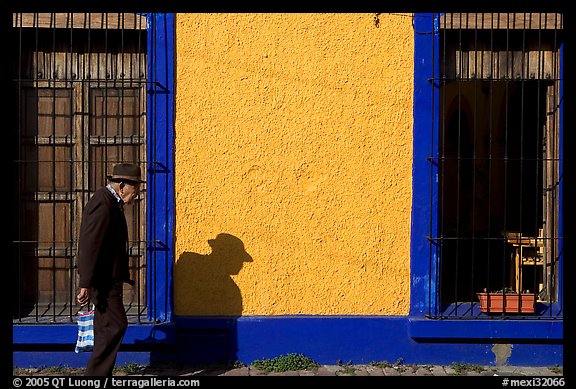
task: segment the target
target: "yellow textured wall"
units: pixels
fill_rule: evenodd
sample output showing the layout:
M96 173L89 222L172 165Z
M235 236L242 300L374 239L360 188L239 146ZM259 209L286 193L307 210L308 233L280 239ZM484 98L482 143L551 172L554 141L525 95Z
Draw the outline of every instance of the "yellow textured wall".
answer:
M175 147L176 215L175 312L179 315L383 314L406 315L409 309L409 261L412 159L413 33L410 15L380 14L376 22L375 14L289 14L177 14L176 19L176 132Z

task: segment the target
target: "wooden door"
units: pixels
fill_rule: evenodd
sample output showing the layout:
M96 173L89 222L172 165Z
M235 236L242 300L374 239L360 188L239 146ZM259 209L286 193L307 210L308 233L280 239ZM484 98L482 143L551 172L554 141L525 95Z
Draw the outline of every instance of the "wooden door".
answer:
M133 15L129 18L122 14L14 14L14 27L19 29L20 42L15 69L19 105L18 168L18 236L15 253L18 263L19 297L14 316L20 318L72 318L76 311L77 276L76 261L77 239L84 206L95 190L106 183L106 176L117 162L139 163L146 170L146 49L145 22L141 16ZM146 188L143 184L141 197L125 210L129 229L131 270L136 287L125 287L125 305L130 313L141 314L146 307L145 206ZM135 23L126 28L127 19Z

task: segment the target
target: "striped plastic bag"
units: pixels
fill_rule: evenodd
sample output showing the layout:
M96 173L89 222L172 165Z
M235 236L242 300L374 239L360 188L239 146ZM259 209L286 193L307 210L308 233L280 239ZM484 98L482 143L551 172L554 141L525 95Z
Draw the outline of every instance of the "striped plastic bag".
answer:
M85 311L82 310L78 312L77 317L78 331L78 335L75 350L76 353L89 351L93 351L94 341L93 321L94 319L94 305L91 310Z

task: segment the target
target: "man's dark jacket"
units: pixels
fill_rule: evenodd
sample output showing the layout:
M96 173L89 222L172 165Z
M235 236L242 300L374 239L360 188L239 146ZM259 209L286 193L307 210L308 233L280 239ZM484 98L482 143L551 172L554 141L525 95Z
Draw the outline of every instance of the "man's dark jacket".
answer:
M113 284L119 282L131 283L129 271L128 244L128 231L125 217L120 204L116 198L105 186L95 192L85 207L81 224L79 239L78 256L79 288L109 288Z

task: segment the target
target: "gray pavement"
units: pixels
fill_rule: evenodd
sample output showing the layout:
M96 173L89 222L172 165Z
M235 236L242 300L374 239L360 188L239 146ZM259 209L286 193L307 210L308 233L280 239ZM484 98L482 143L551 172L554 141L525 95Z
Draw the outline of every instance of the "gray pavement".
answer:
M490 366L466 365L455 364L446 366L434 365L378 365L371 364L367 365L321 365L315 369L280 372L271 372L257 369L251 366L221 367L187 367L183 366L177 367L168 365L164 366L129 366L115 368L114 376L120 377L135 376L147 377L219 376L354 376L386 377L390 376L513 376L536 377L563 377L563 368L555 366L551 367ZM27 369L13 368L13 374L19 376L43 376L47 375L70 376L78 376L83 374L83 368L31 368Z
M368 365L321 365L316 369L280 372L268 372L248 366L228 369L203 369L185 368L172 371L156 371L152 369L143 371L142 375L175 375L180 376L184 375L201 376L375 376L379 377L390 376L492 376L498 375L507 376L528 376L533 377L538 376L563 377L563 372L561 368L536 367L524 367L506 366L498 367L470 366L461 368L457 366L417 365L385 366L387 367Z

